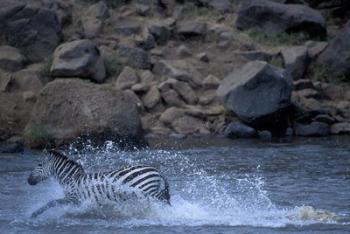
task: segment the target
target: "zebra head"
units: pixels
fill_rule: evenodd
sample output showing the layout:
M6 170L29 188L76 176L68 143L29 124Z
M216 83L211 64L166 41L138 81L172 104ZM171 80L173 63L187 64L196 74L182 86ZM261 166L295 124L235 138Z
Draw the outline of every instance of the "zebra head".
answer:
M28 178L28 183L31 185L35 185L44 180L45 180L50 177L52 173L50 160L46 157L45 158L42 162L38 164L30 174Z

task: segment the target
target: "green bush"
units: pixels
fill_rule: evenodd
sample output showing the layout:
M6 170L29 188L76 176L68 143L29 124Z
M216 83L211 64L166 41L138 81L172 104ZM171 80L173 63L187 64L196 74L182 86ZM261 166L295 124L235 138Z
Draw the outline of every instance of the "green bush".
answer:
M26 130L25 135L27 139L32 143L30 144L39 145L51 145L54 141L54 139L48 128L45 125L36 123L37 124L33 124L30 128Z

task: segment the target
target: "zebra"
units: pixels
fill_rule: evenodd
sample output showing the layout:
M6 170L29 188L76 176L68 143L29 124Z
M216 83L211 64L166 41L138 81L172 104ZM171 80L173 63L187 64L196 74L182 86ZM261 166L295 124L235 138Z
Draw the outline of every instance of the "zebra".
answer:
M115 203L122 202L130 198L154 198L166 204L170 205L170 196L169 185L166 179L153 167L141 165L131 166L118 170L106 172L90 173L86 173L81 165L71 160L66 156L59 152L54 150L49 150L49 156L44 159L30 174L28 178L29 185L35 185L52 176L56 179L63 188L64 194L64 198L51 201L39 209L32 213L32 217L36 217L52 207L63 205L73 204L78 205L87 200L92 201L100 205L110 202Z

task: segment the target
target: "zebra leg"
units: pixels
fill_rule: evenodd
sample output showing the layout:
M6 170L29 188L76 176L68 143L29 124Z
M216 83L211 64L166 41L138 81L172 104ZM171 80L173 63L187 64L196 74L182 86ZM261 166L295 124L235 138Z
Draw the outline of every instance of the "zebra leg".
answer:
M63 199L59 199L48 202L48 203L34 212L32 213L31 217L34 218L43 213L47 210L54 207L63 205L76 204L78 203L70 199L62 198Z

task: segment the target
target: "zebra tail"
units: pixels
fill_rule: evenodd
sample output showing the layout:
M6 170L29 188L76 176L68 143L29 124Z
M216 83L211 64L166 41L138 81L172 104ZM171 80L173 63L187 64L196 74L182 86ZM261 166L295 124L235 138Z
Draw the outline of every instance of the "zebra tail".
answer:
M162 176L161 176L164 181L164 189L157 194L156 197L160 200L165 202L169 205L171 206L170 199L170 193L169 184L167 180Z

